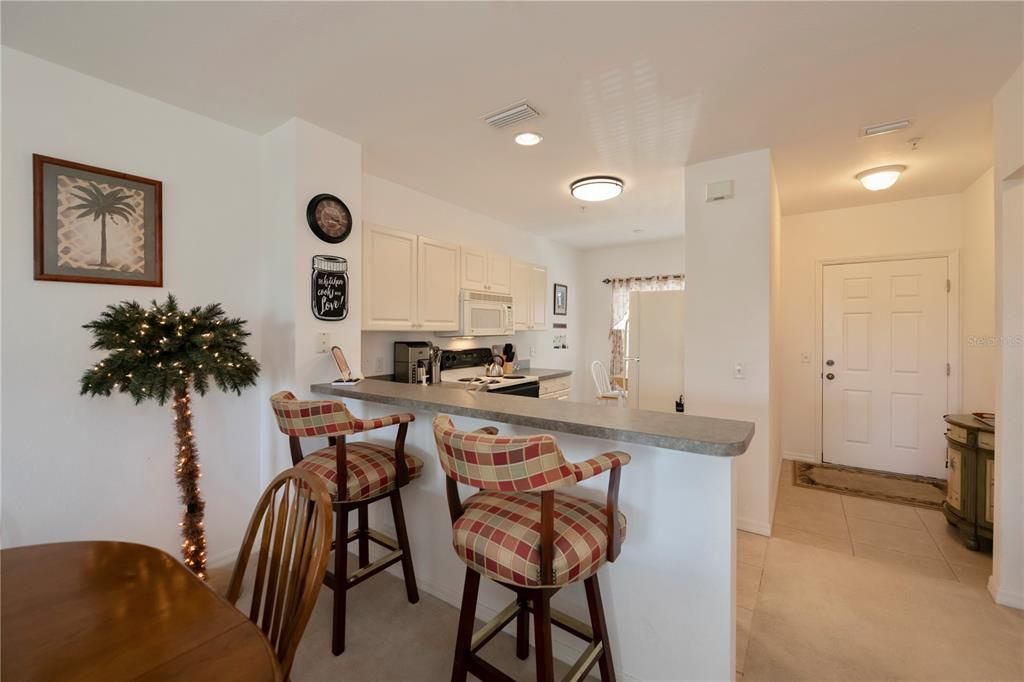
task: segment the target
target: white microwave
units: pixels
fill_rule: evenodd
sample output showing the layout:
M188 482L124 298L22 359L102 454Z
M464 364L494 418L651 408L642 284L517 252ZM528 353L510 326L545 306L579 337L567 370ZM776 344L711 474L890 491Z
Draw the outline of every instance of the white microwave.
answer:
M460 293L460 326L458 331L436 333L440 336L508 336L514 334L513 299L511 295L490 293L463 289Z

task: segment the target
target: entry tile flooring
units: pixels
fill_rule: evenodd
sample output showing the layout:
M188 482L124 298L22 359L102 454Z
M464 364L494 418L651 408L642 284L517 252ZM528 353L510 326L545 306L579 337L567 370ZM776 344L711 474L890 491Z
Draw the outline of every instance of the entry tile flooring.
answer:
M963 546L941 512L792 486L792 462L783 462L771 539L739 531L737 541L737 680L851 680L912 679L929 680L1024 679L1024 612L995 605L985 587L991 571L991 554L971 551Z

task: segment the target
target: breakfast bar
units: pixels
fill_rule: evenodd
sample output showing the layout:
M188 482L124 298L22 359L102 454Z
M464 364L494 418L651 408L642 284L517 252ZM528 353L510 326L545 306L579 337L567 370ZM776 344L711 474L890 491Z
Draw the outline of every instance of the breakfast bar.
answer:
M314 384L310 390L316 395L343 399L352 411L366 419L404 412L416 416L407 433L406 450L424 460L424 473L402 492L413 556L420 588L458 607L464 567L451 550L451 525L431 422L438 413L451 415L458 429L468 431L495 425L502 435L553 434L569 461L581 461L609 451L625 451L633 457L622 473L619 505L629 524L619 559L601 570L608 630L621 679L732 679L735 653L735 567L734 462L748 447L755 431L753 423L690 415L654 412L563 401L547 401L478 391L366 379L354 385ZM589 619L582 586L560 591L554 601L555 607L587 623ZM505 607L506 593L490 583L481 585L477 618L488 620ZM579 641L556 630L553 651L562 661L573 661L583 650ZM598 477L579 483L572 493L601 501L608 482ZM391 518L381 511L372 520L375 526L390 528Z

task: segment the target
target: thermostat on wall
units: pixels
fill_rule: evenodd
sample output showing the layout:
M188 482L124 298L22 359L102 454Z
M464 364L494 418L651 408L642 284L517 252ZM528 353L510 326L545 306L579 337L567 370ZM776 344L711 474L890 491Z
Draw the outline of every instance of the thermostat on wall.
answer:
M709 202L719 201L732 198L734 195L734 184L732 180L724 180L706 184L706 201Z

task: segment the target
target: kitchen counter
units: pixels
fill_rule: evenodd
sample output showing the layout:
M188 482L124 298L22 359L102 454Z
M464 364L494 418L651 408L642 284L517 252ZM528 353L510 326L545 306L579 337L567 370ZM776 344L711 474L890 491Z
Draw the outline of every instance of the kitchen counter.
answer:
M430 386L412 385L366 378L354 386L335 386L328 383L311 385L311 392L437 413L442 412L462 416L625 443L634 443L666 449L719 457L733 457L744 454L753 436L754 425L748 422L680 414L628 409L611 410L599 405L561 401L542 401L537 399L465 390L436 391Z
M542 381L546 380L571 376L573 372L571 370L559 369L533 368L531 367L520 370L518 373L532 376L536 376Z

